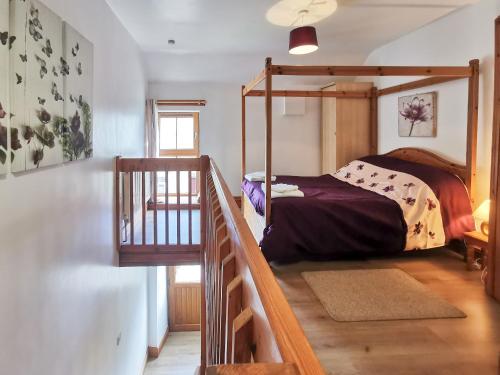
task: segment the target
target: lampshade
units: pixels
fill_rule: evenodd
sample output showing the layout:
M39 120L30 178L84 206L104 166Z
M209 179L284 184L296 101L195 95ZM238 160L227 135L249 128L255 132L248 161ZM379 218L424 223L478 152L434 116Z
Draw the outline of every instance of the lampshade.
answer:
M483 201L479 207L474 211L473 215L475 219L481 222L481 230L486 236L488 233L488 227L490 208L490 199Z
M305 54L313 52L318 49L318 44L316 32L315 28L311 26L304 26L293 29L290 33L289 46L289 54Z

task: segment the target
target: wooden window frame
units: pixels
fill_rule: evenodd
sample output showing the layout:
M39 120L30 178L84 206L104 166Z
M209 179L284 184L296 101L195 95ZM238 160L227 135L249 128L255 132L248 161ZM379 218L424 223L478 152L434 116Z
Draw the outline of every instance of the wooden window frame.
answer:
M199 112L159 112L158 115L158 124L160 124L162 118L178 118L182 117L189 118L193 117L194 143L194 148L192 149L168 150L159 148L159 157L199 157ZM159 138L161 133L161 126L158 126Z

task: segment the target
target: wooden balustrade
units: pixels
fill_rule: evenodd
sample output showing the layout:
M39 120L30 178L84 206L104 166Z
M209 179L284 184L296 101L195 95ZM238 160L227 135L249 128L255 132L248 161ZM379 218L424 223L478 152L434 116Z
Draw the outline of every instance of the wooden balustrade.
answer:
M189 159L127 159L117 157L115 162L116 208L115 214L117 247L121 266L200 264L202 276L201 281L201 324L202 348L200 362L200 374L293 374L308 375L324 373L285 297L217 167L207 156ZM181 175L187 174L188 181L186 202L182 202L182 186ZM161 174L165 179L163 187L159 189ZM197 175L199 184L192 184L192 177ZM192 198L199 189L199 201ZM163 192L164 203L158 201Z
M303 332L272 272L217 167L213 161L204 161L201 166L207 170L206 178L201 183L206 185L201 189L207 191L207 197L204 223L206 230L204 253L202 257L202 265L205 271L202 283L202 298L205 304L202 319L202 358L201 373L216 374L325 374Z
M200 176L201 164L204 159L208 162L208 157L204 156L200 158L115 158L115 193L116 197L115 218L116 241L119 252L119 261L121 266L200 264L201 236L200 231L194 231L193 228L200 226L200 205L198 201L206 200L203 192L197 193Z

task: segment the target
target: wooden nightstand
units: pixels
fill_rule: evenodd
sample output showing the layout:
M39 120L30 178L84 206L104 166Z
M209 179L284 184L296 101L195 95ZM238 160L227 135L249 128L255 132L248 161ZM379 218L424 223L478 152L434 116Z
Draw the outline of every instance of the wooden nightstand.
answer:
M483 259L482 263L482 267L484 268L486 252L487 252L488 241L488 237L481 232L477 231L473 231L471 232L467 232L464 234L464 238L467 250L466 254L467 268L470 271L474 270L475 250L478 249L482 252Z

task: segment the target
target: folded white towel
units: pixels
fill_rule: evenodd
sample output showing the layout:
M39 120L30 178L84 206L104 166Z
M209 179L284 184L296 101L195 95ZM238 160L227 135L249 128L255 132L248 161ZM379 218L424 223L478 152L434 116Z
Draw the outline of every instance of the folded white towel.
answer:
M271 191L271 196L272 200L274 198L293 197L304 197L304 193L302 191L298 190L293 190L295 191L289 191L281 193L275 191Z
M265 172L261 171L259 171L257 172L249 173L245 175L245 179L251 182L264 182L265 178ZM276 176L272 176L271 179L271 181L275 181L276 180Z
M277 183L279 184L272 184L271 187L271 191L282 193L288 192L295 191L299 190L299 187L296 185L287 184L281 183ZM265 192L266 185L264 182L261 187Z

